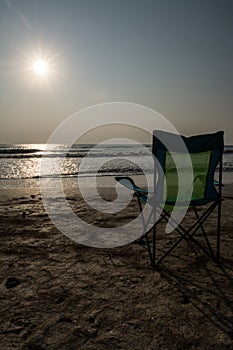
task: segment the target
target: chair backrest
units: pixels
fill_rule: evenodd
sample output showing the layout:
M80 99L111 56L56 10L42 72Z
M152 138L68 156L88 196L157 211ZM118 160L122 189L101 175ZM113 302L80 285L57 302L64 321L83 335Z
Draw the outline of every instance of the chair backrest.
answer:
M158 130L153 131L153 144L152 151L160 166L155 168L158 176L156 182L158 197L162 198L168 204L175 204L178 191L178 170L179 176L183 177L184 182L188 171L190 171L190 164L193 172L192 192L190 205L199 205L218 200L219 194L215 187L214 176L217 165L219 162L219 182L222 183L222 156L224 147L223 130L212 134L207 134L187 137ZM190 155L188 166L186 160L185 153ZM166 195L164 195L164 183L166 180ZM180 164L179 169L177 169L177 163Z

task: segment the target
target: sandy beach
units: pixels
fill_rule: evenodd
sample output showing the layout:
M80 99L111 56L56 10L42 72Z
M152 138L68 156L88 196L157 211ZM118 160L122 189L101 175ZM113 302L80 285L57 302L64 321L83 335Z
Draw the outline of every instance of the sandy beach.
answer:
M161 271L154 271L150 266L146 247L138 241L125 246L112 249L97 249L84 246L74 242L62 234L53 224L44 210L39 189L31 188L2 190L0 202L0 233L1 237L0 254L1 265L0 280L0 348L4 350L21 349L33 350L110 349L114 350L195 349L232 349L233 341L233 254L232 250L233 238L232 230L233 224L232 210L233 198L233 185L228 184L224 187L223 194L221 252L221 264L217 265L196 248L196 254L185 242L163 263ZM99 213L90 210L77 192L72 189L67 189L67 199L75 212L81 212L84 219L97 226L110 227L114 221L112 216L104 217ZM134 199L128 209L114 218L120 226L139 212ZM105 199L110 200L115 196L114 189L105 187L102 194ZM217 217L213 216L207 229L211 241L214 241L215 233L211 225ZM159 249L167 244L163 234L164 227L160 224Z
M233 350L233 89L233 0L198 1L172 0L125 1L89 0L0 0L0 273L0 350ZM162 204L172 214L166 223L159 222L153 235L153 225L161 212L164 220L166 212L161 210ZM223 189L221 233L219 238L219 210L220 198L214 189ZM134 178L136 186L144 188L140 196L134 192L134 184L121 177Z

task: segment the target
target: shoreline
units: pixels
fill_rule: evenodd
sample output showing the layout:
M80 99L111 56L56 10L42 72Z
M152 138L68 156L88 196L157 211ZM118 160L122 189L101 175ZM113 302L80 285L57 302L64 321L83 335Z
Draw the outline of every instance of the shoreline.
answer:
M1 191L0 196L0 203L4 198L8 198L16 196L30 196L36 194L40 195L41 191L40 184L39 180L23 179L12 180L0 180L0 187ZM116 188L117 183L114 176L100 176L96 178L96 180L96 182L92 182L95 178L92 178L90 183L90 178L83 178L83 182L82 185L84 189L86 187L91 189L95 186L99 189L105 190L109 188L112 189ZM222 194L229 197L228 192L233 194L233 172L223 172L223 182L224 186L222 189ZM79 184L77 178L66 178L62 180L63 188L65 192L71 192L80 193ZM135 182L138 187L147 188L147 182L145 176L141 175L134 175L130 176ZM54 179L46 179L45 189L47 184L49 189L51 189L51 194L56 192L56 187L53 187L54 183Z
M3 189L31 188L40 188L40 179L0 179L0 188ZM102 176L98 176L80 177L80 181L86 182L86 186L91 184L94 178L95 179L99 187L114 187L115 183L115 175L104 175ZM72 177L66 176L68 177L61 178L65 187L78 187L79 177ZM147 184L146 177L143 175L124 175L127 176L132 177L138 186L146 186ZM228 184L233 184L233 171L223 171L223 184L230 185ZM53 182L57 178L46 178L41 180L47 182L49 187L53 187ZM216 178L218 177L218 173L216 173ZM150 176L153 177L153 174Z

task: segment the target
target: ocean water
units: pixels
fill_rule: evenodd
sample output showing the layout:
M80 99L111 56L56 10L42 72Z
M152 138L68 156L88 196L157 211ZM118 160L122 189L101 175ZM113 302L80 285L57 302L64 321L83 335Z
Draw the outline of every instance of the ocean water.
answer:
M108 176L125 175L129 176L136 175L142 175L143 171L149 173L153 173L151 150L151 145L93 145L89 144L81 145L75 144L69 149L64 145L28 144L15 144L11 145L3 144L0 147L0 188L17 187L24 179L29 187L37 185L40 178L47 179L61 177L68 180L78 178L78 176L88 177L99 176ZM228 183L231 178L233 184L233 146L226 146L223 159L223 168L225 173L228 173ZM62 160L63 165L59 172L55 165ZM46 165L41 170L41 164L45 161Z

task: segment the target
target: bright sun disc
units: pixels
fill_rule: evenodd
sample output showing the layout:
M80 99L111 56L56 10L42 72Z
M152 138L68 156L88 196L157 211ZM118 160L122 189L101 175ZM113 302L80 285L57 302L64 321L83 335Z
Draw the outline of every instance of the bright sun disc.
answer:
M46 61L42 60L38 60L34 62L33 67L33 71L37 74L41 76L45 76L48 72L48 63Z

